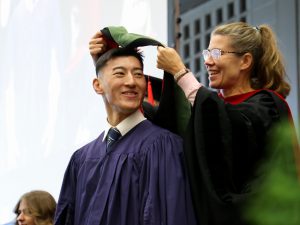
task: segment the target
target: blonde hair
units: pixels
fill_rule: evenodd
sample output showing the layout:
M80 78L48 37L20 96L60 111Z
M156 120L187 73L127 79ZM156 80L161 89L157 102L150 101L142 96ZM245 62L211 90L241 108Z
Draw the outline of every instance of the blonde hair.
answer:
M236 22L222 25L215 28L211 35L223 35L231 37L231 46L238 52L249 52L254 57L250 79L251 87L254 89L260 89L264 88L272 90L280 94L285 97L290 93L290 84L286 80L287 77L283 61L283 57L278 47L276 37L270 26L264 24L257 27L253 27L246 23L242 22Z
M14 211L18 216L18 212L21 201L25 201L30 212L30 214L33 218L35 222L36 225L53 225L54 216L56 207L56 202L52 195L49 193L45 191L35 190L37 191L32 191L24 194L20 199L16 205L14 209ZM16 225L19 223L16 220Z

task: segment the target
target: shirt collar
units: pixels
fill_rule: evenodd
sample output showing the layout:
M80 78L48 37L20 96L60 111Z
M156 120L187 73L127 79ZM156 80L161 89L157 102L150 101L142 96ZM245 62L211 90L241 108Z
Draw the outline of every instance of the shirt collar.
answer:
M138 124L146 119L140 110L137 110L137 111L133 113L118 124L116 127L120 132L122 136L123 136L134 127ZM107 120L106 119L106 123L104 132L103 142L107 136L108 130L113 126L109 124Z

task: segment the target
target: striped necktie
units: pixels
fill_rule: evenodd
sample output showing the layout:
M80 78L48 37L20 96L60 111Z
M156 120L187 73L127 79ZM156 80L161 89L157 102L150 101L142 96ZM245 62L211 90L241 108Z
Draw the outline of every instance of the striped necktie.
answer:
M111 127L108 132L107 137L107 142L106 144L107 150L112 146L115 141L116 141L120 138L121 134L120 132L117 128Z

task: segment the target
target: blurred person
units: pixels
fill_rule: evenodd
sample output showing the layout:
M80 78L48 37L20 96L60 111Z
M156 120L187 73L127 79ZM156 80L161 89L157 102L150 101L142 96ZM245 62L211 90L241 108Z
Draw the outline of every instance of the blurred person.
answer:
M56 207L56 202L52 195L45 191L39 190L35 190L24 194L17 203L14 209L15 214L17 215L15 224L18 225L24 224L29 225L53 225L54 215Z

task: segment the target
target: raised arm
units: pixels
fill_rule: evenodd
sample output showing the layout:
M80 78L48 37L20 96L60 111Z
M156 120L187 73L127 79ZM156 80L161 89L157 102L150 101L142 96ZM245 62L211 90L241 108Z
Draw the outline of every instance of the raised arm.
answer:
M167 47L158 47L157 50L158 50L157 55L157 68L161 69L173 75L175 80L184 92L186 97L192 105L193 105L197 91L202 85L202 84L198 82L193 73L188 70L184 64L181 58L174 48Z
M89 48L90 54L93 60L94 64L95 64L101 54L102 54L108 50L107 47L107 43L101 31L97 31L99 32L96 32L89 42Z

